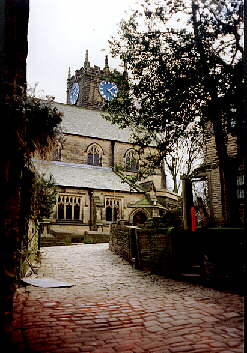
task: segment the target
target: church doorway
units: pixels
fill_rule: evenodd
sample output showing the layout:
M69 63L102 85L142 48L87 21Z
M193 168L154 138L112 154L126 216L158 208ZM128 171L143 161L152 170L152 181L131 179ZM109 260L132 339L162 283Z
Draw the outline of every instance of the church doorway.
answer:
M136 213L135 214L133 217L133 225L144 224L144 223L147 219L147 217L145 213L143 212L145 211L141 211L141 210Z

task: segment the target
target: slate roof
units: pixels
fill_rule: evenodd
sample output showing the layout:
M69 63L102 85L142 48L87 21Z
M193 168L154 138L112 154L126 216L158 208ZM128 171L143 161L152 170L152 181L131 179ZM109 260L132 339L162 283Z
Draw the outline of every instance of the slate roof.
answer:
M92 110L78 107L71 105L54 102L53 104L58 110L64 114L61 125L64 132L76 135L91 137L124 142L128 142L132 143L131 136L131 132L129 128L121 129L116 125L112 124L106 120L101 116L102 112L96 110Z
M111 168L91 166L89 165L69 163L55 161L33 160L36 170L40 173L44 173L48 176L51 175L54 177L56 185L60 186L86 188L105 190L130 192L130 185L122 181L120 177L113 172ZM133 192L133 188L131 191Z

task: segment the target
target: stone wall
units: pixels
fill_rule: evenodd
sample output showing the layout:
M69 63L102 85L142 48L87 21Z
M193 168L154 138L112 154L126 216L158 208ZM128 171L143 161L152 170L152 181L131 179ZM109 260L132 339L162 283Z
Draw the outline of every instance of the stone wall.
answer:
M110 250L128 261L137 268L145 271L149 271L170 277L179 279L188 277L192 278L199 277L202 283L227 286L225 288L234 288L242 290L245 276L244 246L245 232L244 228L225 228L221 227L217 228L199 229L194 232L171 228L152 229L132 227L115 224L111 227L109 246Z
M213 224L222 225L224 222L222 206L221 193L221 187L219 170L218 165L218 160L214 135L213 137L208 138L204 147L204 155L205 163L209 165L209 169L207 173L209 194L209 204L211 220ZM227 139L227 152L229 157L236 157L237 153L237 140L235 136L228 134ZM239 210L240 220L243 220L243 199L242 199L236 201L236 206ZM236 181L237 175L238 175L237 166L236 166L231 170L233 181Z
M90 231L86 231L82 241L85 243L95 244L96 243L108 243L109 241L109 235L111 235L107 232Z
M128 150L137 148L138 147L130 143L117 141L112 141L98 138L94 138L85 136L80 136L68 134L65 133L61 151L60 161L68 163L88 164L88 149L90 145L95 144L99 146L99 148L102 152L102 167L112 167L112 164L125 168L125 155ZM152 180L157 190L163 189L164 182L161 171L160 169L156 169L154 174L146 179L144 180L147 181ZM144 152L144 154L140 156L142 161L151 155L155 155L157 152L156 148L152 147L147 147ZM47 154L46 159L49 160L54 160L56 146L51 152ZM43 158L36 151L35 158L38 159ZM133 175L133 172L125 172L126 175ZM112 142L114 146L113 149Z
M110 250L119 255L134 265L138 268L143 270L161 274L169 275L173 273L172 264L172 257L171 238L167 228L154 230L155 229L148 229L118 225L113 224L111 229L109 245Z
M19 274L20 278L26 277L25 276L29 273L35 271L35 268L39 261L39 229L37 225L31 220L29 220L27 230L27 234L24 236L22 250L21 248L20 267L20 272Z
M65 162L87 164L87 150L89 146L93 143L95 143L99 145L103 152L102 157L102 166L107 167L111 167L112 156L111 155L111 141L108 140L98 139L88 137L74 136L67 134L65 136L65 140L63 144L63 148L61 154L61 161Z

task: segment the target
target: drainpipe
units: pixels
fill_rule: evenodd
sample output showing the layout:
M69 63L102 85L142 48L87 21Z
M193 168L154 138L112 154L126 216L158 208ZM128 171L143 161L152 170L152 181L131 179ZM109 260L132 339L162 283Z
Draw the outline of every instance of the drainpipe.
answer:
M90 230L92 230L92 221L93 217L92 200L93 191L91 189L88 191L89 197L89 208L90 212L89 225Z
M112 170L114 170L115 158L115 141L111 141L111 164Z

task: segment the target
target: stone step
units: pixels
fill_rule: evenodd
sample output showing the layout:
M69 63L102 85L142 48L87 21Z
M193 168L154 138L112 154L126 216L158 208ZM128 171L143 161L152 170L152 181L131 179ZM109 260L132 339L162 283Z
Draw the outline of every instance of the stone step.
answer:
M194 264L192 265L186 269L185 268L185 272L180 273L180 276L190 278L200 278L201 276L201 266L198 264Z
M181 273L180 275L183 277L199 277L197 278L201 277L201 275L197 273Z

